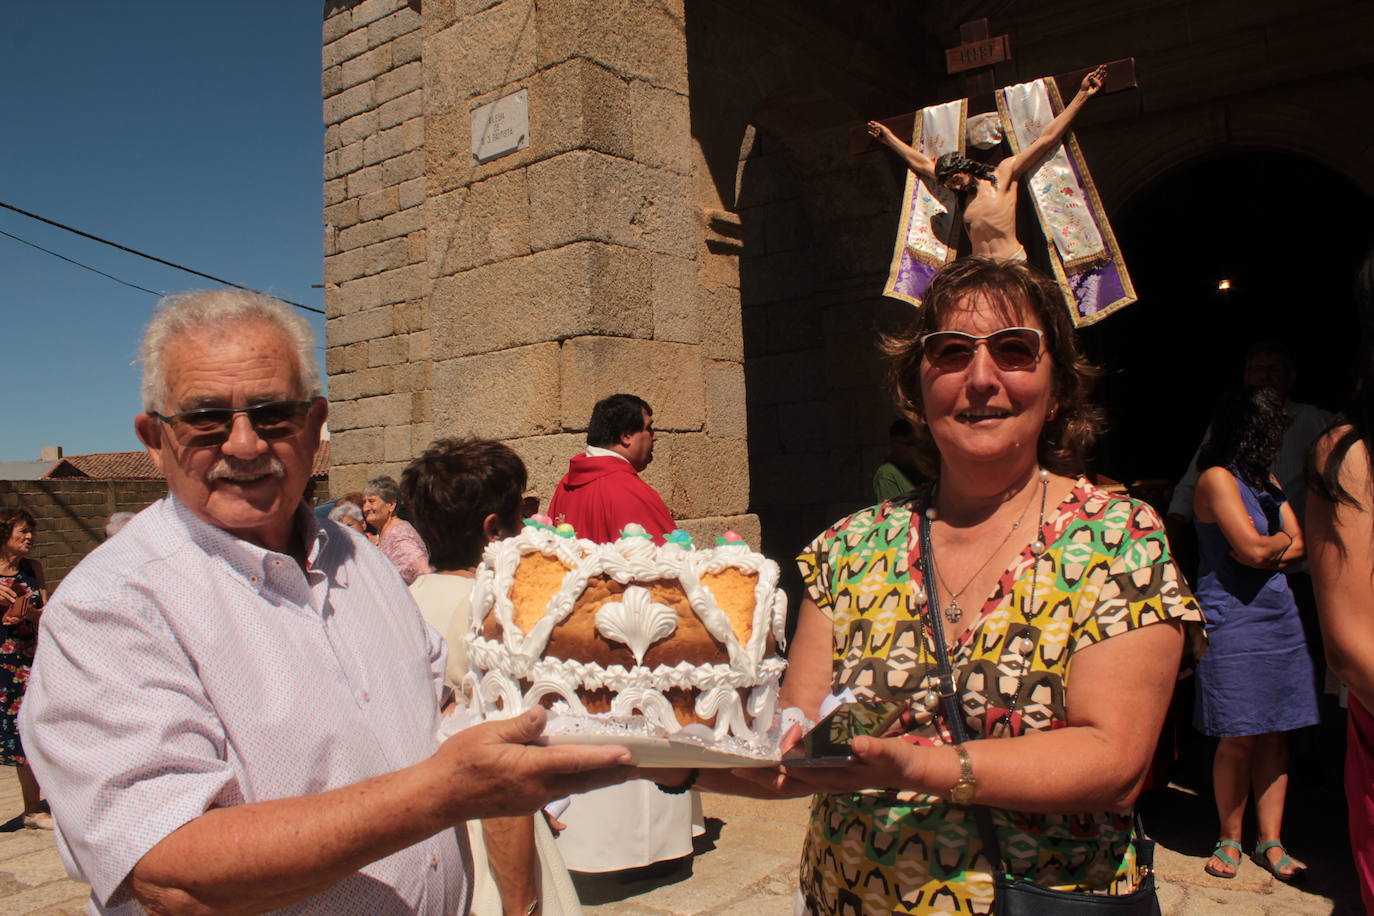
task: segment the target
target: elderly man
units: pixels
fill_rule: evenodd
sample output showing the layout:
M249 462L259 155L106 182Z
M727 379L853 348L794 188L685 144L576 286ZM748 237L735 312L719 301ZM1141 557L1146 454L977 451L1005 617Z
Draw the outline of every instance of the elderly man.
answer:
M653 459L653 450L656 439L652 424L652 410L642 398L628 394L615 394L595 403L586 436L587 449L570 459L568 472L557 485L549 507L549 514L556 520L565 520L575 527L579 536L598 542L614 542L625 525L636 522L659 542L675 527L671 514L656 490L638 477Z
M39 652L21 720L27 751L48 792L67 860L92 887L93 910L107 912L259 912L280 908L293 913L463 913L467 908L466 841L453 828L468 819L531 812L554 797L618 782L630 774L623 747L529 747L542 729L543 711L468 729L438 745L438 698L445 653L385 558L356 533L318 519L300 503L327 411L315 367L310 327L279 303L251 293L227 290L173 297L152 320L143 342L145 412L136 417L135 429L171 490L72 571L44 616Z

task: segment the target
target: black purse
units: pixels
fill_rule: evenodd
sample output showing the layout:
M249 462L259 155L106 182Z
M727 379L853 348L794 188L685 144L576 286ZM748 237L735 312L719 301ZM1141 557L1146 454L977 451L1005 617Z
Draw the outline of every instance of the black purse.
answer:
M1007 871L989 809L983 805L971 805L985 852L991 863L995 889L993 916L1073 916L1112 913L1122 916L1160 916L1153 865L1155 843L1144 834L1139 814L1135 814L1132 838L1137 850L1138 869L1142 877L1136 889L1129 894L1112 895L1045 888ZM941 709L956 743L965 744L969 738L957 701L958 689L948 657L941 624L935 615L939 606L930 545L930 519L922 512L919 531L923 576L928 608L932 609L933 646L936 656Z

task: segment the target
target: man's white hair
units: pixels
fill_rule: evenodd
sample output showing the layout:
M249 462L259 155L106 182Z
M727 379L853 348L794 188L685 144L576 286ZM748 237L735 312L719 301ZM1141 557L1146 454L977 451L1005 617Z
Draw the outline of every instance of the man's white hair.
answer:
M321 394L322 386L315 354L316 341L310 324L281 301L259 293L231 288L193 291L166 296L158 304L156 313L146 328L140 350L143 373L141 392L145 410L162 412L167 409L168 390L165 369L165 350L172 341L183 334L204 330L221 334L230 333L230 329L243 324L262 322L278 329L295 350L299 385L305 399L313 399Z

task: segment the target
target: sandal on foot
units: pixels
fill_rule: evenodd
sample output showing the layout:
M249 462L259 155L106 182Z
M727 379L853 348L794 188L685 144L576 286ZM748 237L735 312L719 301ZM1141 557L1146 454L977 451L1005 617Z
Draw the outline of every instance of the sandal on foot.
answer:
M51 815L42 811L31 814L25 814L23 817L23 826L28 829L53 830L53 821Z
M1262 843L1258 843L1252 853L1251 858L1258 865L1270 873L1276 879L1285 883L1294 883L1303 879L1306 875L1306 867L1297 863L1287 854L1286 850L1280 841L1270 841ZM1278 848L1282 854L1278 862L1270 862L1267 855L1267 851L1273 848ZM1293 871L1283 871L1291 867Z
M1238 871L1239 861L1239 856L1243 854L1243 850L1239 842L1228 840L1219 840L1216 845L1211 855L1222 863L1231 869L1230 873L1225 873L1211 867L1210 862L1204 866L1204 871L1211 876L1223 879L1233 879ZM1238 854L1235 859L1222 850L1226 847L1234 848Z

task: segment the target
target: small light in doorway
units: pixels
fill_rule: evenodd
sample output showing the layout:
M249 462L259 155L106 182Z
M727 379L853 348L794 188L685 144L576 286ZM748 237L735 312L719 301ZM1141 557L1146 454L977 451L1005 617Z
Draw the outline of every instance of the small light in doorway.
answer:
M1219 292L1226 292L1232 289L1231 280L1224 278L1218 281L1217 288Z

